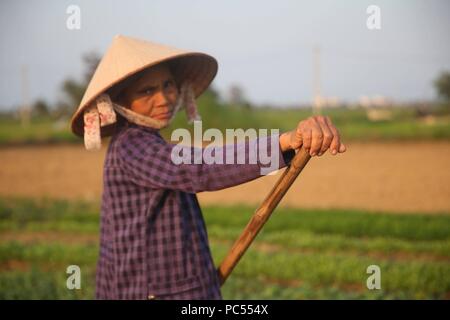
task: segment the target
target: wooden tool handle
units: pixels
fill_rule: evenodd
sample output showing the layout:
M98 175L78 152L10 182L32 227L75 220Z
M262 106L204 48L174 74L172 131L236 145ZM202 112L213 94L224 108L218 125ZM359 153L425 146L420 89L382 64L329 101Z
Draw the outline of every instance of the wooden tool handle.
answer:
M222 286L234 268L248 248L258 233L262 228L276 207L292 184L308 162L310 158L309 153L302 148L296 153L289 166L285 170L271 191L256 211L243 231L232 247L227 255L218 268L218 274Z

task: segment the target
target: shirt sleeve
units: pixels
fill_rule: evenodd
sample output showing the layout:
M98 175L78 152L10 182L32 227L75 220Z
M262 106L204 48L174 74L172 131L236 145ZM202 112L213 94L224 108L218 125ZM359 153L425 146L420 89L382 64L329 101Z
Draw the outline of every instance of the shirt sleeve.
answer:
M292 150L283 153L280 147L278 134L248 141L211 148L210 153L217 161L207 163L203 160L202 155L206 148L191 147L168 143L156 134L136 129L131 129L122 136L118 143L119 162L134 184L157 189L172 189L193 193L218 190L237 185L253 180L267 173L284 167L289 164L296 153ZM174 162L174 153L178 155L188 155L181 163L179 158ZM264 148L265 160L260 160L259 154L261 148ZM276 145L276 154L272 155L271 145ZM199 164L198 155L202 159Z

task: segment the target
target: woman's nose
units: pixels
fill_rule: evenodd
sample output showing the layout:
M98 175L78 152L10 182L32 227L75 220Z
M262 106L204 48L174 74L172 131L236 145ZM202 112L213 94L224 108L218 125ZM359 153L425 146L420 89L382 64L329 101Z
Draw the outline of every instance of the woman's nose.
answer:
M160 105L164 104L168 104L169 100L165 91L160 89L155 93L155 97L158 103L156 104Z

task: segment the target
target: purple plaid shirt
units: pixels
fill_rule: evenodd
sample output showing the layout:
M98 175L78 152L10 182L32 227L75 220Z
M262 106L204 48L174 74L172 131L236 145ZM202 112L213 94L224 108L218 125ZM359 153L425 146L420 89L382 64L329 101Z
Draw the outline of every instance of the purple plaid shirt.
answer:
M233 152L235 156L238 149L246 148L246 164L174 164L171 160L172 148L176 145L165 142L157 130L135 124L127 123L112 136L104 162L103 190L101 210L101 225L100 250L96 278L96 299L221 299L220 285L209 247L206 227L196 195L197 192L217 190L237 185L260 177L262 164L249 164L247 153L250 147L257 147L264 138L270 151L270 136L250 141L222 147L224 160L227 152ZM286 166L295 153L290 151L283 154L280 150L279 168ZM190 151L194 151L195 147L187 147Z

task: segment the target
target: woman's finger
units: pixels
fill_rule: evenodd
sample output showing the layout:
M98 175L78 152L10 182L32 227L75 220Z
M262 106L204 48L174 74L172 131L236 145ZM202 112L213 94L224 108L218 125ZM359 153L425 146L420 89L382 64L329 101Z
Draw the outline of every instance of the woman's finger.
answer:
M311 147L312 137L312 135L311 130L309 126L305 126L300 129L303 141L303 146L307 152L309 152Z
M295 136L294 147L292 148L296 149L299 149L303 144L303 135L301 131L300 130L296 130Z
M318 154L321 148L324 135L320 126L318 122L315 117L312 117L310 121L312 138L310 154L312 156L314 156Z
M326 117L325 120L327 122L328 126L329 127L333 134L333 138L330 147L330 151L333 155L337 154L337 152L341 150L341 146L340 137L339 131L336 128L331 122L331 119L328 117Z
M320 156L326 152L326 151L330 146L334 136L325 119L325 117L321 116L319 117L318 118L318 122L322 130L323 134L323 139L321 148L319 151L318 155Z

